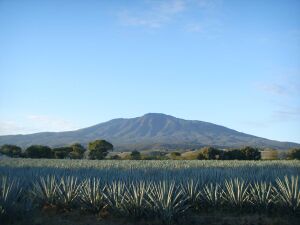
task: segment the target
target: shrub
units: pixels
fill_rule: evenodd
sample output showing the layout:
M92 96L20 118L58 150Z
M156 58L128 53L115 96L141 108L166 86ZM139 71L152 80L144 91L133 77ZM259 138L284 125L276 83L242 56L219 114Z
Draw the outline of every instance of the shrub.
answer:
M201 149L199 154L198 159L202 157L205 159L221 159L223 154L223 151L213 147L205 147ZM201 157L200 155L201 153Z
M225 151L224 150L223 159L228 160L245 160L245 156L241 150L237 149L234 149Z
M22 149L18 146L14 145L6 145L8 144L1 146L0 150L0 154L1 153L10 157L20 157L22 153Z
M28 147L25 152L27 156L27 157L32 158L54 158L54 153L50 147L41 145L33 145L29 147Z
M61 159L68 158L69 158L69 155L72 150L72 148L70 147L60 147L56 148L53 148L52 150L54 153L55 158Z
M108 153L108 151L113 150L113 145L110 143L104 140L98 140L91 142L88 144L89 154L89 159L104 159Z
M300 149L294 148L295 149L290 149L287 154L287 158L290 159L298 159L299 161L300 157Z
M135 160L140 160L141 158L141 153L139 151L133 150L135 151L132 151L130 155L130 159Z
M257 160L261 159L261 154L259 150L259 149L247 146L247 147L241 149L242 154L243 153L246 160Z
M85 154L86 150L81 144L77 143L74 143L76 144L72 144L70 147L72 148L72 151L69 153L69 157L72 159L82 159L84 156L84 152Z

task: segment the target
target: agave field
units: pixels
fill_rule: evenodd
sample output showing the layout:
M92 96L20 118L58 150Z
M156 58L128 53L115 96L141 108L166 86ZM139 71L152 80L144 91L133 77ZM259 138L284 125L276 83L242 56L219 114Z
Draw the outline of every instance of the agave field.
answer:
M108 214L115 217L153 220L157 220L164 224L173 224L192 214L204 215L208 210L231 211L237 211L243 213L289 214L293 217L298 217L300 209L300 183L299 179L300 169L300 161L182 161L163 160L159 161L105 160L100 161L82 160L20 159L7 159L0 159L0 217L4 220L13 220L17 215L27 215L36 210L42 210L49 207L62 211L78 210L94 214Z

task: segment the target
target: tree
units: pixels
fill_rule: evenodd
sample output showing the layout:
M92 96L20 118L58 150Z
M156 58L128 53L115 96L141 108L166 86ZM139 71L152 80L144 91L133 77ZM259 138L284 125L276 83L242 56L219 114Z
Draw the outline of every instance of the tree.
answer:
M198 160L205 160L206 158L202 152L200 152L197 157Z
M132 151L130 155L130 159L135 160L140 160L141 158L141 153L139 151L135 150L133 151Z
M230 149L232 150L228 150L224 151L223 155L223 159L226 160L245 160L245 154L239 149Z
M290 149L287 154L287 158L290 159L298 159L299 161L300 157L300 148L292 148L294 149Z
M61 159L68 158L69 158L69 154L72 152L72 148L70 147L57 147L59 148L55 148L52 150L54 153L55 158Z
M73 143L70 147L72 148L72 150L69 154L69 157L72 159L82 159L86 150L81 144L77 143L74 144Z
M208 160L213 159L221 159L223 154L223 151L213 147L205 147L201 149L199 155L198 154L198 159L210 159Z
M90 142L88 145L89 155L89 159L104 159L108 153L108 151L113 150L113 145L105 140L95 140L97 141Z
M259 149L248 146L241 149L242 154L243 153L246 160L257 160L261 159L261 154L259 150Z
M1 145L0 152L1 153L10 157L20 157L22 154L22 150L19 146L6 144L2 146Z
M28 147L25 152L27 156L27 157L32 158L54 158L54 153L50 147L41 145L33 145L29 147Z

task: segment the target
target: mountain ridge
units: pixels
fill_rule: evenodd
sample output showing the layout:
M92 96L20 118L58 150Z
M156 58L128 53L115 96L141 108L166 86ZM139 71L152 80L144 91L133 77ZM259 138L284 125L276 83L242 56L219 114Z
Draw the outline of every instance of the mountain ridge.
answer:
M52 147L67 145L77 142L84 144L96 139L105 139L109 141L115 146L116 150L130 150L134 149L138 150L151 149L176 149L180 148L184 149L197 148L208 145L225 148L231 148L240 147L248 145L263 148L287 149L293 147L300 147L300 144L291 142L282 142L259 137L241 132L222 126L207 122L195 120L188 120L177 118L173 116L160 113L148 113L140 117L130 118L117 118L85 128L72 131L54 132L44 132L22 135L10 135L0 136L0 145L7 144L15 144L24 147L34 144L39 144L48 145Z

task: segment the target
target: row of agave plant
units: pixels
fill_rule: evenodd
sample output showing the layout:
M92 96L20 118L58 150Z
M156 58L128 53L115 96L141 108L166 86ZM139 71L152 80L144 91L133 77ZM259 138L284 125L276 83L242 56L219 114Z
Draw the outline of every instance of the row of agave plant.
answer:
M17 179L10 178L3 176L0 180L0 216L7 217L14 215L15 211L20 209L27 210L49 207L66 210L80 209L97 214L104 210L112 215L124 217L141 218L156 218L166 224L174 223L179 215L183 216L191 212L201 212L201 210L214 209L229 209L250 210L254 208L258 211L287 210L292 213L298 213L300 206L300 193L298 176L286 176L282 179L278 178L274 183L269 183L261 181L257 182L248 182L238 178L229 179L221 183L209 183L202 185L196 180L190 180L187 182L178 182L165 180L161 181L121 181L103 182L97 178L88 178L81 180L73 176L58 177L52 176L40 177L33 181L25 185Z

